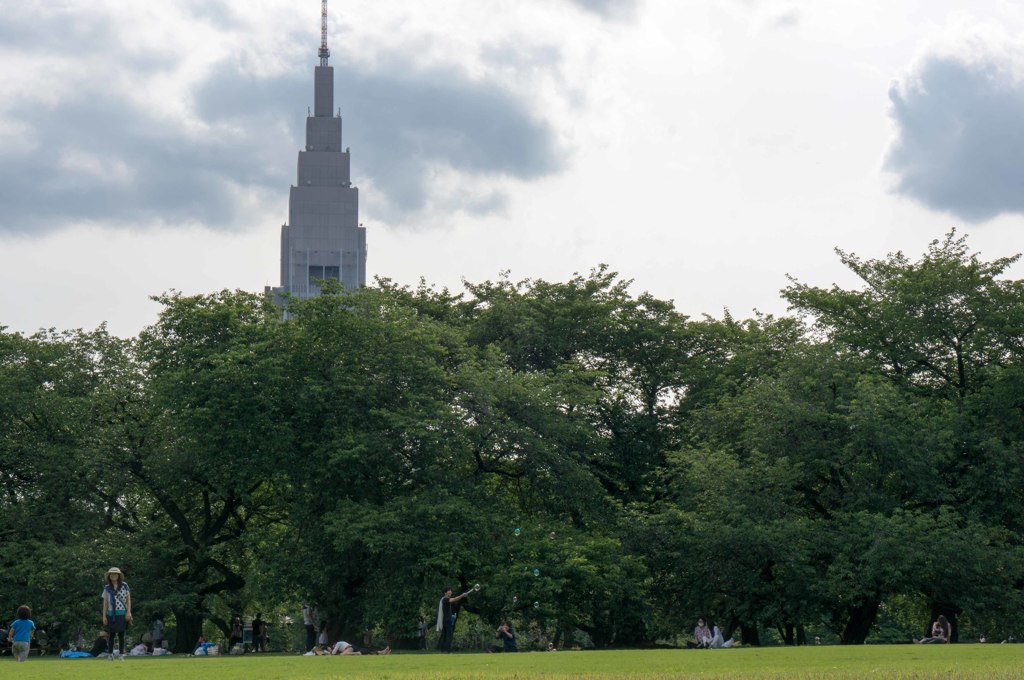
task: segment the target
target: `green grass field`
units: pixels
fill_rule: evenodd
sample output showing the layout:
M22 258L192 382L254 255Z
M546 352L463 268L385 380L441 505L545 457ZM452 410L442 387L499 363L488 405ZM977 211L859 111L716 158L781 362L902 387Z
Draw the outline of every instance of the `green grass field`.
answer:
M574 652L503 654L458 654L447 656L430 653L398 653L384 657L317 657L283 656L129 658L121 663L98 659L68 660L34 657L24 664L16 664L7 656L0 662L0 678L39 679L95 679L170 680L193 678L203 680L319 680L349 678L415 680L543 678L549 680L596 678L630 678L656 680L671 678L727 678L748 679L789 678L881 678L958 680L962 678L1007 679L1024 677L1024 645L919 645L745 649L702 651L678 650Z

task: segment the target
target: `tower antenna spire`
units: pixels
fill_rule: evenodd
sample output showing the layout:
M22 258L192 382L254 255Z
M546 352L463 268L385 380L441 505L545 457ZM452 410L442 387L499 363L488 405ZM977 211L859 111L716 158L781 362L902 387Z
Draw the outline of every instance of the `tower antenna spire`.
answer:
M320 66L328 66L328 61L330 54L327 42L327 25L328 15L327 0L322 0L321 25L321 44L318 54L320 58Z

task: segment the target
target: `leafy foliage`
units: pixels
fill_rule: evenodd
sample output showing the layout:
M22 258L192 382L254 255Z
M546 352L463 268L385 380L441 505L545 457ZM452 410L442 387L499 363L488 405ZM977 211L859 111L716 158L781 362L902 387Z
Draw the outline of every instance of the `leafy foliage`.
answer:
M0 593L9 602L29 602L45 620L94 627L102 573L114 562L128 573L142 621L159 613L173 621L179 652L212 626L227 634L229 618L261 607L279 626L305 602L318 606L332 637L358 638L367 630L406 644L420 616L432 627L443 584L464 592L481 583L461 605L476 631L506 619L538 639L609 646L679 639L700 614L751 644L775 636L796 644L812 629L847 643L863 642L884 624L886 640L941 613L973 631L1021 633L1024 511L1024 283L1003 278L1016 257L984 261L953 231L914 262L899 252L875 261L839 251L840 258L863 282L861 289L819 288L795 281L782 292L799 316L693 320L602 267L560 283L537 280L467 283L463 293L379 282L375 288L351 291L328 285L320 298L290 301L285 315L262 295L225 291L208 295L165 294L158 321L132 341L83 331L0 335Z

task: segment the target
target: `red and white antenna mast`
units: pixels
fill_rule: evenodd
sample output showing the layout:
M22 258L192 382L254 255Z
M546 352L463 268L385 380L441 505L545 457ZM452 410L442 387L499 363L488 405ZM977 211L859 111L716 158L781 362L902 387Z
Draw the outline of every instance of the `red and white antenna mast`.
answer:
M327 0L322 0L321 25L321 45L319 50L320 66L328 66L328 61L330 53L327 43L327 23L328 15Z

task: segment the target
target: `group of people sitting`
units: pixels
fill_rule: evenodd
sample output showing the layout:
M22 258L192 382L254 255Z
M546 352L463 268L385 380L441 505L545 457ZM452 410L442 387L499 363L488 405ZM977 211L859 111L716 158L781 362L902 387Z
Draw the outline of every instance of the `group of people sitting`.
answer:
M694 631L694 642L686 644L689 648L706 649L728 648L734 645L734 639L725 640L720 629L717 625L707 623L704 618L699 618ZM933 622L931 629L931 635L920 639L913 639L914 643L921 644L950 643L951 637L951 626L945 615L939 615L937 620Z
M719 627L712 622L709 626L703 617L698 619L697 624L694 630L694 643L687 644L692 648L703 649L709 649L728 648L734 646L734 641L732 638L725 640Z
M127 651L127 655L132 656L147 656L157 654L169 654L165 646L156 646L150 633L146 633L140 642ZM95 640L88 652L90 655L96 657L105 656L109 647L109 635L106 630L99 631Z

